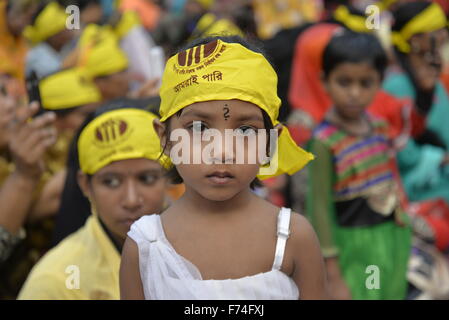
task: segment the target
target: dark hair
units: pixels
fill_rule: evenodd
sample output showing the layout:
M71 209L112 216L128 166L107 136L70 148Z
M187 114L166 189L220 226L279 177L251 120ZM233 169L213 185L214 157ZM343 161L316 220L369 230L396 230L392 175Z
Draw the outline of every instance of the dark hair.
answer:
M89 201L83 194L77 182L77 175L80 168L78 156L78 150L77 145L79 137L84 128L92 121L99 116L110 111L127 108L133 108L145 110L158 114L160 102L159 98L144 99L140 100L135 99L119 98L101 106L87 116L85 120L75 134L70 145L66 167L67 171L67 175L62 194L60 207L56 216L56 223L53 235L52 245L56 245L64 238L85 224L86 219L90 216L91 210Z
M371 64L380 75L382 79L388 63L388 60L385 52L379 40L373 35L365 33L359 33L343 29L341 33L335 34L327 45L324 51L322 60L323 64L322 66L325 78L327 78L335 67L343 63L358 63L367 62Z
M211 36L202 38L198 38L194 40L178 50L178 53L197 46L205 44L217 40L221 40L228 43L237 43L254 52L262 54L267 60L271 63L266 54L260 45L253 41L250 41L239 36ZM183 180L175 166L174 166L168 171L168 175L172 182L173 183L178 184L183 183ZM267 130L267 136L270 137L270 130L274 128L270 118L266 112L261 109L263 117L265 129ZM262 184L258 178L255 178L250 185L251 189L262 186ZM166 129L166 136L170 136L170 122L168 118ZM271 154L272 150L268 150L270 145L270 141L268 139L267 146L267 154ZM175 114L179 117L182 113L182 109ZM167 146L168 140L163 147L163 153Z
M397 9L393 11L394 22L392 26L392 31L399 31L409 22L416 16L433 3L430 2L417 1L401 4Z
M37 7L31 18L31 25L34 25L36 22L36 20L38 17L50 2L51 1L41 1L43 2L39 2Z

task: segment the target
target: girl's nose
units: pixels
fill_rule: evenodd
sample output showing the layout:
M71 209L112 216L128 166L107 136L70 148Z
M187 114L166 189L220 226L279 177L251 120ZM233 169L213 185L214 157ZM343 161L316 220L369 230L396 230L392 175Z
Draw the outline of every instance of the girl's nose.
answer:
M140 193L136 184L136 182L132 181L131 181L126 184L126 188L124 197L123 202L123 207L128 210L133 211L139 210L143 203L141 194Z

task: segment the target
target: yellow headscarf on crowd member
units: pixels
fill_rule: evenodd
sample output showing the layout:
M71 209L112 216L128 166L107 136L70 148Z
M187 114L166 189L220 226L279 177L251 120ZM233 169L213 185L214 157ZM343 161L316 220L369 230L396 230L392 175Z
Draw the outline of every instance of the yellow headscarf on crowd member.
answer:
M348 28L352 30L352 31L364 33L370 32L372 31L366 27L366 21L367 17L363 15L359 15L351 13L348 7L344 5L339 5L333 14L333 18L337 21L340 22Z
M115 26L113 26L113 31L118 38L118 39L122 39L125 36L134 28L142 25L139 15L136 12L132 11L126 11L122 13L119 20Z
M118 39L112 30L107 27L102 27L92 24L86 27L82 34L78 44L78 55L77 66L83 68L88 75L93 78L102 76L106 76L123 71L128 68L128 59L126 55L120 47Z
M410 45L407 41L415 34L431 32L441 29L447 26L447 19L444 12L440 6L436 3L430 3L428 6L402 27L401 31L392 31L392 42L396 48L400 51L404 53L409 53L411 49Z
M74 68L61 71L44 78L39 83L39 87L41 98L42 107L47 110L58 110L71 108L101 101L101 94L97 88L81 69Z
M277 119L281 102L277 94L277 76L273 68L263 55L252 51L237 43L228 43L221 40L216 40L206 44L197 46L177 54L168 60L163 77L160 91L161 101L160 110L161 122L163 122L180 110L194 103L203 101L236 99L252 103L258 106L266 112L275 126L279 123ZM278 159L276 172L262 176L259 171L259 178L263 179L285 173L292 174L304 167L309 161L313 159L313 155L300 148L292 139L287 128L283 127L277 143L278 150L273 159Z
M203 37L215 35L237 35L243 37L244 35L240 28L231 21L223 18L219 18L212 13L205 13L200 19L197 23L196 27L192 34L192 38Z
M63 7L56 2L50 2L38 15L33 25L27 26L24 31L24 36L28 39L35 45L62 31L66 29L66 22L68 15L65 11Z
M145 110L130 108L125 108L107 112L97 117L84 128L81 133L78 142L78 148L80 168L84 173L92 175L99 170L112 162L129 159L144 158L157 161L164 167L168 167L167 157L162 154L162 150L159 138L153 127L153 120L158 117L150 112Z

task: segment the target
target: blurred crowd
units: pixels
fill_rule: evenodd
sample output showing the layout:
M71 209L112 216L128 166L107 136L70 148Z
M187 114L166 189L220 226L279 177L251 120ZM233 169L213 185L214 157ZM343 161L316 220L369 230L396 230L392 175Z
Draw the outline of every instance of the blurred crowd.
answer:
M315 132L333 104L323 81L323 52L332 38L343 30L372 35L378 40L386 54L388 65L382 79L382 85L367 110L388 124L387 135L391 142L391 158L395 163L399 190L394 191L409 219L413 235L412 247L406 273L407 299L449 299L449 1L371 0L324 1L320 0L0 0L0 299L17 299L32 269L45 254L83 226L93 210L77 182L79 166L76 147L81 128L102 108L126 105L147 110L157 114L160 102L158 93L166 60L191 40L216 34L239 35L257 44L266 54L278 76L278 94L282 102L279 119L287 126L297 144L309 149ZM317 202L324 201L326 190L312 187L311 180L327 179L322 185L334 181L335 176L317 176L312 168L290 176L282 176L265 180L256 192L278 206L291 207L298 212L312 215ZM311 217L321 242L324 256L328 260L339 254L335 243L326 242L324 228ZM182 194L182 185L169 183L165 205ZM104 290L84 299L118 299L117 292ZM38 288L29 283L22 297L39 299Z

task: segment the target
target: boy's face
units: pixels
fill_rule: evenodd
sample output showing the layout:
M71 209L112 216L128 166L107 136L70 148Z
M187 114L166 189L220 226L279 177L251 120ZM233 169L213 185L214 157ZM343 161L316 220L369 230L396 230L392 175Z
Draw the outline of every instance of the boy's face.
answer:
M254 104L238 100L218 100L195 103L183 109L181 114L172 116L169 120L170 133L185 132L186 138L178 142L172 141L166 151L171 152L172 161L179 153L174 150L188 151L188 155L176 167L186 186L186 190L192 190L203 198L213 201L224 201L232 198L247 188L259 172L260 163L258 153L258 142L262 135L266 133L262 110ZM210 140L200 140L212 132L217 133L217 140L214 135ZM226 131L239 133L234 137L226 136ZM162 134L162 143L170 137ZM263 147L265 152L266 143ZM198 157L196 162L194 156ZM194 135L200 138L195 139ZM214 148L209 149L213 144Z
M346 62L340 64L331 71L327 78L323 80L324 86L332 101L337 112L346 119L355 119L359 118L366 108L373 100L377 92L380 88L381 82L381 78L379 73L373 66L366 62L356 63Z
M85 174L80 173L78 179L79 184L84 194L90 198L91 203L95 208L99 216L114 236L124 241L132 223L142 216L146 214L160 213L163 209L165 194L167 183L166 179L163 175L163 169L159 163L145 158L129 159L114 162L104 167L94 174L89 182Z

